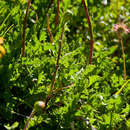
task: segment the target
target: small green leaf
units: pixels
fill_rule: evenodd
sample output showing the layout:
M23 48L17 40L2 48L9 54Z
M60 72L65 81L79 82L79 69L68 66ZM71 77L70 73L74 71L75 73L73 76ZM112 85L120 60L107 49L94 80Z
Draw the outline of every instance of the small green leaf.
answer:
M18 122L14 122L11 127L9 124L3 126L8 130L15 130L15 128L17 128L19 124Z
M88 6L87 1L88 0L85 0L85 5Z

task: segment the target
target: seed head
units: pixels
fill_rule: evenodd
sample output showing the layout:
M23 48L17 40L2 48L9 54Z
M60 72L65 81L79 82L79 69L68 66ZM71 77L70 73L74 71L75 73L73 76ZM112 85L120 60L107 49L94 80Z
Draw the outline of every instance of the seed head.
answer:
M34 108L36 112L41 113L42 113L43 110L45 106L45 103L42 101L36 101L34 105Z

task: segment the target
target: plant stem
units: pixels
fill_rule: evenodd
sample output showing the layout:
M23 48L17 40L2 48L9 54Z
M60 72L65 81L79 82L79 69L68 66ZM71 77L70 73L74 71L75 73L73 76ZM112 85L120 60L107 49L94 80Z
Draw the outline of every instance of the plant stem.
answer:
M58 71L59 62L61 54L62 42L64 30L64 26L61 33L61 35L59 43L59 48L57 61L56 65L56 69L53 76L54 77L51 87L51 92L52 90L53 89L56 77L57 69Z
M34 116L35 112L33 109L30 115L25 124L25 126L23 130L27 130L29 123L32 117Z
M57 0L57 10L56 21L56 25L58 25L59 21L59 0Z
M13 24L4 32L3 37L4 37L7 32L11 29L13 28L14 24Z
M56 76L59 64L59 62L61 54L62 43L64 30L64 26L63 26L60 38L59 44L59 48L57 60L56 65L56 69L53 75L53 78L52 83L50 88L50 92L47 97L45 103L45 108L46 108L51 96L51 94L53 91L54 85L56 80Z
M92 62L93 48L93 45L94 43L92 30L90 18L88 10L88 8L87 8L84 0L82 0L82 4L83 4L86 16L86 17L88 21L89 28L90 38L90 50L89 63L90 65Z
M47 15L47 21L48 31L51 43L53 43L54 39L53 41L53 36L51 31L50 28L50 22L48 14Z
M125 56L123 44L123 41L121 37L120 42L121 40L121 46L123 59L124 71L124 79L125 81L127 76L126 75L126 69Z
M25 34L27 21L27 17L29 12L29 9L31 5L31 0L28 0L26 11L25 17L24 20L23 30L22 41L22 57L26 56L25 55Z
M115 94L115 95L119 95L123 89L130 81L130 79L128 79L122 86Z

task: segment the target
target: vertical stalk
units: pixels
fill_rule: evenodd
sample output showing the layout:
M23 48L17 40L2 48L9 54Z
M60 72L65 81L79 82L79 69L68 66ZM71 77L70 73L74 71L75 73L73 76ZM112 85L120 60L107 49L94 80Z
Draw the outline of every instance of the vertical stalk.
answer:
M53 43L54 39L53 41L53 36L51 31L50 28L50 22L48 14L47 15L47 21L48 31L51 43Z
M88 9L86 6L85 2L86 1L82 0L82 4L83 4L86 16L86 17L88 21L89 28L90 40L90 51L89 60L89 64L93 63L92 62L93 48L94 41L93 38L92 28L89 14Z
M121 46L123 59L124 71L124 79L125 81L127 76L126 75L126 69L125 56L123 44L123 41L121 37L120 42L121 40Z
M53 91L54 85L56 80L56 76L59 65L59 62L61 54L62 43L64 30L64 26L63 26L60 38L59 42L59 46L58 55L57 59L55 73L54 71L52 83L50 88L50 92L47 97L45 103L45 109L50 99L52 91Z
M61 54L62 42L64 30L64 26L61 33L61 35L59 43L59 47L58 56L56 64L56 69L53 76L54 77L53 80L51 87L51 92L52 90L53 89L56 77L56 74L59 66L59 62Z
M56 21L56 25L58 25L59 21L59 0L57 0L57 10Z
M26 11L25 17L24 20L23 30L22 41L22 57L26 56L25 55L25 34L27 21L27 17L29 12L29 9L31 5L31 0L28 0Z

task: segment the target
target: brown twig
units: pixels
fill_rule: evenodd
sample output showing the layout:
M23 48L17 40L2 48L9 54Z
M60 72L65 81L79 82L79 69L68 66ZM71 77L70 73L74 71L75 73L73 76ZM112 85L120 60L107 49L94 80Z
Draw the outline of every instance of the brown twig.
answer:
M59 0L57 0L57 10L56 21L56 25L60 24L59 23Z
M48 14L47 15L47 21L48 31L51 43L53 43L54 39L53 40L53 35L50 29L50 22Z
M23 130L27 130L29 123L32 117L34 116L35 112L33 109L28 119L27 120Z
M82 0L82 4L83 4L86 16L86 17L88 21L89 28L90 38L90 50L89 63L90 65L92 62L93 48L93 45L94 43L92 30L90 18L88 10L88 8L87 8L84 0Z
M24 20L23 30L22 41L22 57L26 56L25 55L25 33L27 21L27 17L29 12L29 9L31 5L31 0L28 0L26 11L25 17Z
M60 58L61 54L62 43L64 30L64 25L61 33L59 44L59 47L58 56L56 64L56 69L53 75L53 78L52 83L50 88L50 92L47 97L45 101L45 108L46 108L51 96L51 94L53 91L54 86L56 78L56 74L58 69L59 63Z

